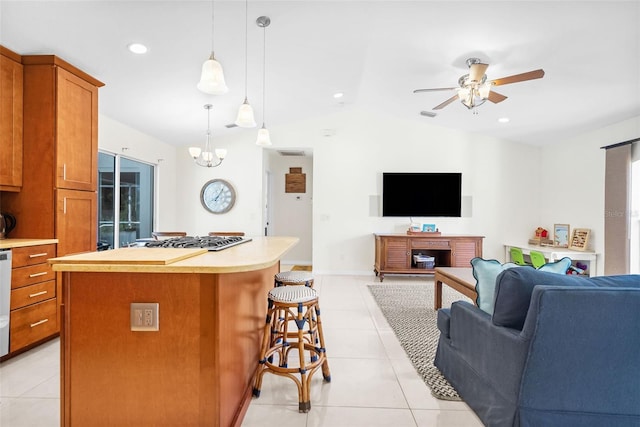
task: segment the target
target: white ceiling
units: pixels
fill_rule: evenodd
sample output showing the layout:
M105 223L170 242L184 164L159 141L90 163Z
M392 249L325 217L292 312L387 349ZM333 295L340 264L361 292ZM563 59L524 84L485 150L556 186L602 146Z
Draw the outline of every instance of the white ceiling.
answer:
M266 125L270 128L355 107L403 118L533 144L543 144L640 115L640 1L630 1L356 1L330 1L322 0L272 1L252 0L248 1L248 96L260 125L262 121L262 96L263 30L254 23L257 16L268 15L272 23L266 30ZM196 89L202 64L211 49L211 1L0 1L0 43L20 54L55 54L105 83L100 92L100 113L177 146L201 143L206 127L205 103L213 103L212 124L214 136L236 132L257 132L257 129L226 129L244 98L245 46L245 0L215 1L214 44L217 59L222 63L230 93L220 96L205 95ZM473 55L488 63L487 78L494 79L541 68L546 72L545 78L495 88L509 99L499 104L487 103L479 107L477 116L455 101L433 118L419 116L453 95L449 92L413 93L415 88L452 87L467 70L465 60ZM149 53L137 57L125 48L133 41L147 44ZM512 120L506 125L496 121L505 115ZM339 102L331 95L339 91L345 94Z

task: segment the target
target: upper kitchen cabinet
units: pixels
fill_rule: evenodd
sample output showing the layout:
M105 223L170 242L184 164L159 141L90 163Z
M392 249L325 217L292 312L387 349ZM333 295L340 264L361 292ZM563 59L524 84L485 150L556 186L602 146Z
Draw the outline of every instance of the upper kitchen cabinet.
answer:
M104 84L52 54L51 55L22 56L24 67L24 100L25 128L24 135L25 141L31 141L32 146L42 145L44 149L50 150L54 147L53 156L54 178L53 187L89 191L97 191L98 115L98 88ZM35 156L28 161L39 158Z
M20 191L22 184L23 150L23 68L20 55L0 46L0 191Z

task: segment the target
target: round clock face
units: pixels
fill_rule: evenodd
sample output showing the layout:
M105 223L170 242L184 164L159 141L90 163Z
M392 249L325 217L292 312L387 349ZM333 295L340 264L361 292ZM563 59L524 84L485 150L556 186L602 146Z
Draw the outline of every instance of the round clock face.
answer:
M230 183L221 179L214 179L207 182L202 188L200 196L203 207L214 214L219 214L227 212L234 206L236 194L234 189Z

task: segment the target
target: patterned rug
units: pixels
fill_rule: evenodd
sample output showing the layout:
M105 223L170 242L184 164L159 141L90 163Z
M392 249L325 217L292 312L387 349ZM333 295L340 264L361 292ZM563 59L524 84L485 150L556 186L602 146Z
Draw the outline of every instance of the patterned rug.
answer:
M437 327L437 316L433 308L434 293L433 282L428 282L419 285L402 283L396 284L385 283L368 286L377 303L399 340L416 370L431 390L433 396L442 400L462 400L455 390L433 364L440 333ZM470 299L443 285L443 307L449 307L453 301Z

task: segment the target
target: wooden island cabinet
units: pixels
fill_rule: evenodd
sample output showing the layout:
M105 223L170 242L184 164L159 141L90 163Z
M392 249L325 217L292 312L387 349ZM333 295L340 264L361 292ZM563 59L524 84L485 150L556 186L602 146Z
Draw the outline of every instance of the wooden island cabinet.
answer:
M471 258L482 256L482 248L483 236L461 235L443 235L436 233L398 234L379 234L375 233L375 257L374 272L382 282L385 274L409 274L413 275L426 274L433 274L436 267L470 267ZM424 268L414 263L414 255L422 255L434 258L434 266L430 268Z
M159 248L125 248L67 256L50 260L54 271L63 272L61 345L61 426L240 426L252 397L253 378L259 362L259 353L267 308L267 293L273 286L274 275L279 272L279 260L299 239L291 237L255 237L250 241L215 253L203 249ZM157 304L157 329L143 331L135 328L134 303Z

